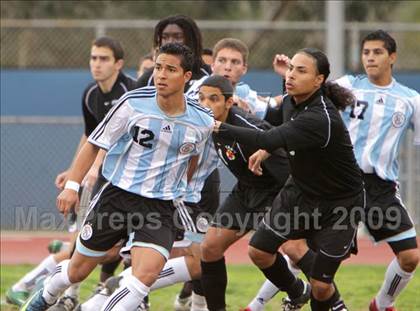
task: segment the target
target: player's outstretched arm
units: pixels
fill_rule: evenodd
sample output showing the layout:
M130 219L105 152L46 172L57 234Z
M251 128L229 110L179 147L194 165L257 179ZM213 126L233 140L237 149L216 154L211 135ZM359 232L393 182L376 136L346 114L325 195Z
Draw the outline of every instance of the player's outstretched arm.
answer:
M76 158L69 172L67 181L63 191L59 195L57 198L56 203L58 210L66 216L67 214L73 207L78 206L78 191L81 183L84 177L92 165L97 155L99 149L100 148L88 142L86 142L81 149Z

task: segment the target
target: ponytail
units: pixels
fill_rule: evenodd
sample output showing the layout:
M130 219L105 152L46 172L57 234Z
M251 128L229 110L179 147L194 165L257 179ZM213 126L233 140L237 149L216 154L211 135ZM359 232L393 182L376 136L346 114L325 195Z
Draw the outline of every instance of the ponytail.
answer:
M329 98L338 110L344 110L346 107L354 104L356 100L352 92L349 90L337 84L338 83L328 81L323 84L322 89L325 96Z

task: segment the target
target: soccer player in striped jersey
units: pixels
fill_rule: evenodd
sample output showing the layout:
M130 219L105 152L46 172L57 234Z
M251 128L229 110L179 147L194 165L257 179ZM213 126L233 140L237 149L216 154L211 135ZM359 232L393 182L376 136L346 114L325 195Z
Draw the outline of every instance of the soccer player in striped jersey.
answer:
M107 113L123 94L135 87L135 80L124 74L122 70L124 63L124 51L119 41L110 37L99 37L93 41L91 46L89 66L92 77L95 80L87 86L83 93L81 104L85 129L74 157L85 142L87 138ZM41 275L53 272L57 263L70 257L79 228L78 228L86 213L80 208L77 217L72 213L71 219L74 219L74 226L70 222L69 230L71 234L71 242L70 247L60 250L58 253L50 255L46 258L35 268L15 284L7 293L7 300L14 304L21 305L28 297L36 281ZM99 156L87 175L84 184L89 191L85 191L82 196L91 191L97 179L103 181L100 175L99 168L103 158ZM70 287L59 302L66 302L67 310L70 308L70 304L77 306L78 286ZM68 170L57 175L55 182L57 188L62 190L67 178ZM101 281L104 281L110 274L101 272ZM109 271L103 265L101 269Z
M204 147L213 125L213 118L209 111L200 107L198 103L184 96L184 86L191 77L193 53L186 47L179 44L167 44L159 50L154 71L155 87L138 89L124 95L119 102L89 137L88 142L84 144L72 167L64 190L57 198L57 208L65 214L78 202L77 192L80 182L94 160L100 147L108 151L103 166L103 173L108 182L94 199L76 244L76 250L70 261L65 261L58 265L56 271L42 289L33 295L21 310L45 310L56 301L58 295L70 285L81 281L87 277L104 255L116 242L127 237L129 229L134 231L134 246L131 251L133 272L127 283L109 298L103 309L135 310L139 303L148 293L167 260L175 237L174 208L173 200L181 196L186 189L187 181L192 175L197 162L197 158Z
M414 129L414 144L420 145L420 94L397 82L392 76L392 69L397 57L395 40L385 31L379 30L369 34L363 39L361 49L361 57L366 75L356 76L347 75L335 81L339 84L351 90L357 98L357 102L343 113L343 119L349 130L354 147L356 158L363 172L365 185L367 193L367 207L365 219L366 227L376 242L383 241L388 243L395 255L394 259L387 268L384 281L380 290L369 306L369 311L395 311L394 302L413 276L419 261L419 253L416 240L416 232L411 219L400 197L398 181L399 172L398 157L399 148L406 133L410 128Z

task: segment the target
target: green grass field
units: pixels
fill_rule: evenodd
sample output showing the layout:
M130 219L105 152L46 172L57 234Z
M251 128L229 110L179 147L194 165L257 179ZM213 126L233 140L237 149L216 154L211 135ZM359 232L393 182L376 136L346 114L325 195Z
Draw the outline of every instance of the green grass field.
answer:
M350 310L355 311L366 311L369 301L375 294L381 283L385 268L384 266L345 266L340 269L336 279L342 294ZM246 265L234 265L228 267L229 279L229 283L227 291L227 296L228 310L238 311L240 307L244 307L247 303L255 294L263 281L262 275L255 267ZM417 274L406 289L398 299L397 308L401 311L413 311L420 310L420 278L418 272ZM31 266L27 265L15 266L5 265L1 267L1 310L17 310L9 305L4 304L5 299L4 295L7 288L13 284L18 278L31 269ZM180 284L169 288L160 290L151 294L152 311L166 311L173 310L172 303L176 294L180 288ZM81 293L82 300L90 295L90 290L94 288L99 275L96 270L82 286ZM279 294L266 308L267 311L279 310L282 295ZM303 310L309 310L308 306Z

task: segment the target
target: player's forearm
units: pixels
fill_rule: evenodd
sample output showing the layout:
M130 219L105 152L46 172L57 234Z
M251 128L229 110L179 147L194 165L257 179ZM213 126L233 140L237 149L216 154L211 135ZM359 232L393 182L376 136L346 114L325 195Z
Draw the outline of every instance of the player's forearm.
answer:
M98 170L102 164L106 155L106 151L100 148L95 159L94 164L93 162L92 167Z
M87 140L87 136L84 134L83 134L80 140L77 148L74 155L71 163L69 167L69 168L72 167L76 159L78 154L80 151L82 147L86 142Z
M88 142L86 142L81 148L75 160L72 165L68 176L68 180L74 181L80 184L88 171L94 162L100 148Z

